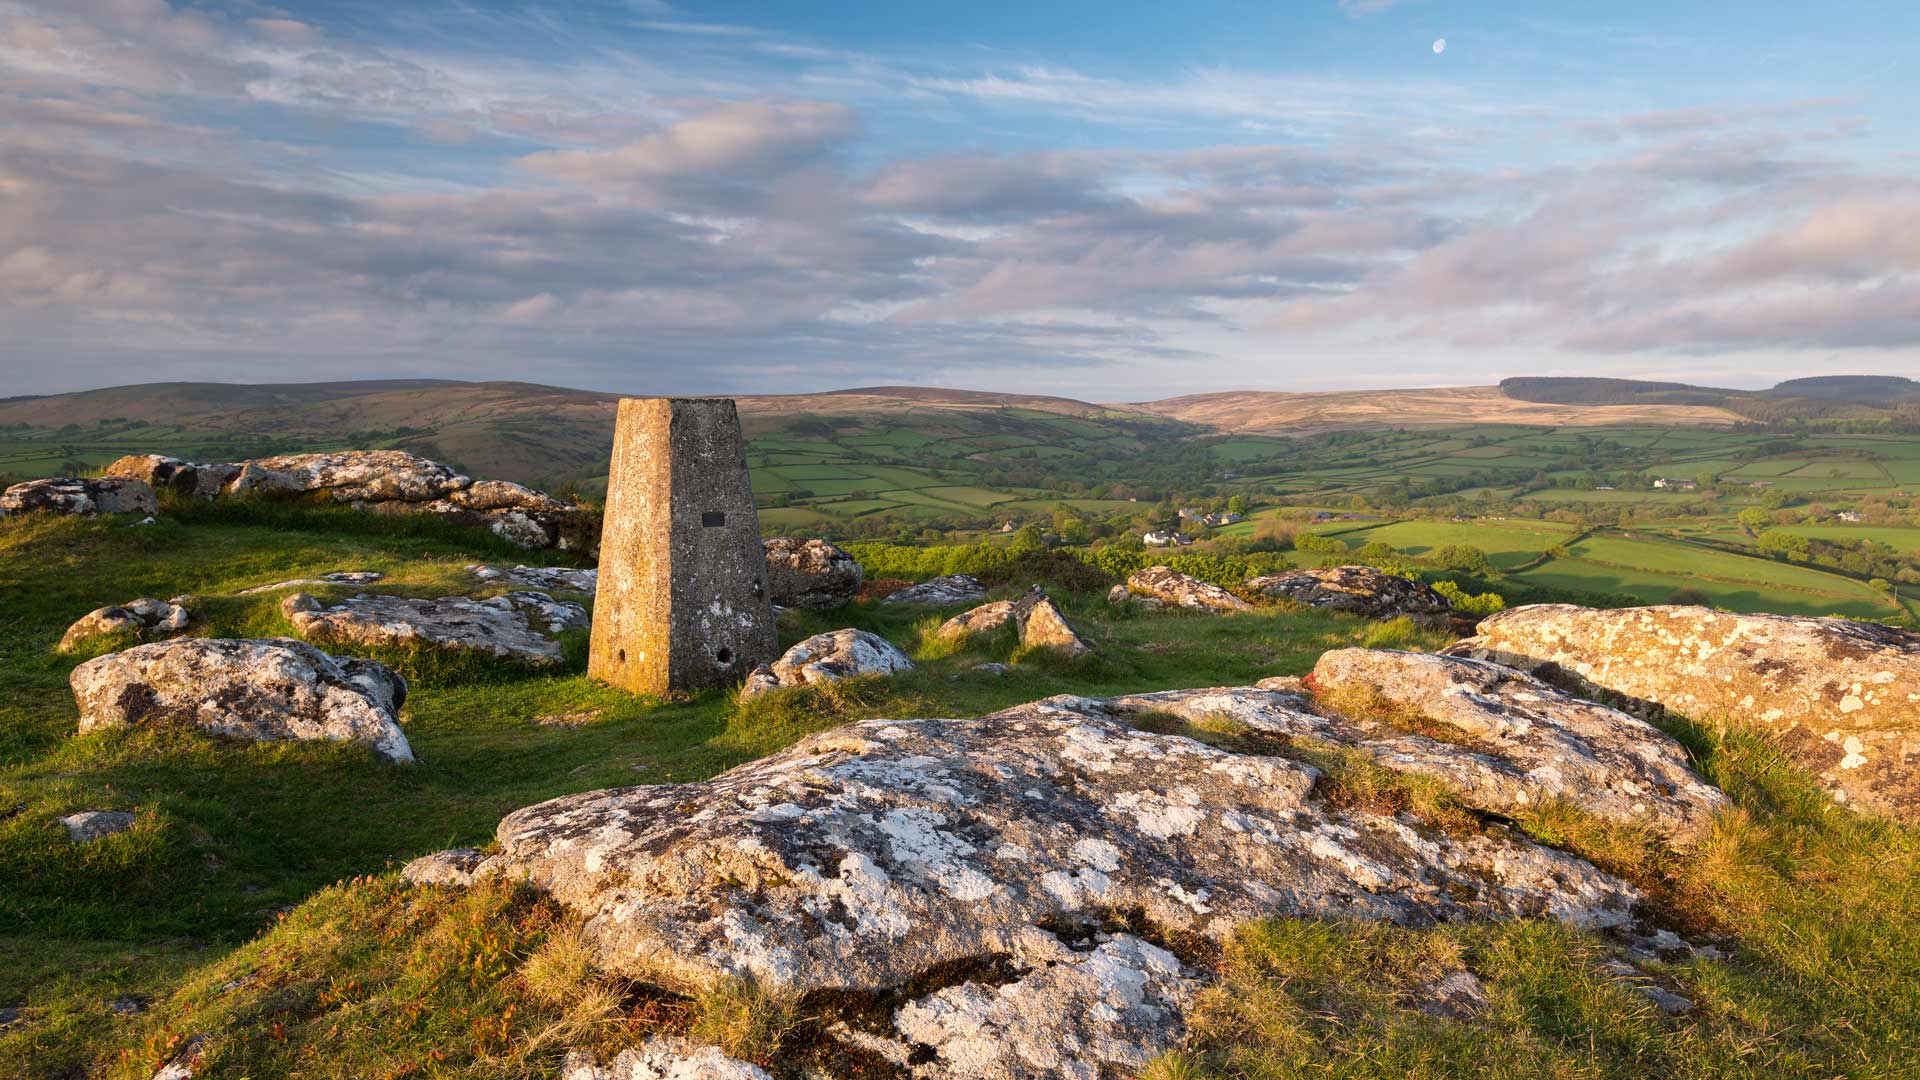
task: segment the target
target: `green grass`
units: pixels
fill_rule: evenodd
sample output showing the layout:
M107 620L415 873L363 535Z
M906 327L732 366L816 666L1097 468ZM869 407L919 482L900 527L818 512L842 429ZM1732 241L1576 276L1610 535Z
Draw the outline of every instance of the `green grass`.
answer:
M701 779L855 717L977 714L1058 693L1100 695L1252 681L1307 671L1323 650L1350 645L1433 648L1445 638L1402 621L1375 623L1284 607L1235 616L1111 611L1098 588L1054 593L1098 654L1079 663L1019 656L1010 635L936 646L927 636L942 615L870 604L782 618L781 641L848 624L876 631L916 655L919 670L900 677L765 695L743 706L721 691L669 701L630 697L586 681L577 640L567 669L547 674L426 654L389 655L414 681L403 722L420 764L386 766L355 745L240 745L168 728L77 736L67 675L80 659L51 651L68 622L94 607L143 595L195 594L196 634L286 634L274 594L237 596L245 586L341 569L381 569L399 592L478 591L463 566L511 557L484 533L302 504L179 506L158 525L36 517L0 521L0 877L0 1006L25 1006L26 1020L0 1030L0 1079L79 1075L144 1080L187 1034L216 1032L209 1077L551 1077L566 1046L613 1050L661 1030L699 1033L793 1075L887 1076L870 1062L834 1057L820 1033L831 1017L770 1002L744 984L688 1001L595 974L573 916L538 895L497 884L469 891L400 888L391 868L424 851L486 842L503 813L557 795L612 786ZM1621 1076L1899 1077L1920 1040L1920 847L1913 832L1838 811L1761 736L1676 728L1703 771L1738 803L1699 849L1677 856L1576 816L1543 811L1514 824L1640 882L1689 934L1727 953L1655 965L1645 975L1697 1002L1695 1013L1669 1018L1598 969L1615 945L1549 922L1409 929L1275 918L1248 925L1224 952L1221 981L1196 1012L1191 1045L1148 1077ZM1414 787L1330 749L1305 750L1347 797L1481 828L1438 787ZM1636 536L1601 535L1576 551L1637 562L1649 577L1697 582L1700 567L1765 576L1773 565ZM1474 1020L1438 1019L1418 1010L1435 975L1466 969L1486 984L1490 1007ZM135 829L84 848L68 844L55 818L84 807L134 809ZM1365 532L1396 530L1460 542L1436 523L1361 524ZM124 993L152 999L150 1013L119 1019L106 1004ZM594 717L576 728L542 725L536 717L579 711ZM973 671L984 660L1019 661L1005 677ZM1236 732L1193 730L1194 736L1231 744Z
M1323 649L1360 642L1374 624L1326 615L1275 611L1240 617L1111 618L1097 591L1059 598L1102 656L1076 665L1029 657L1004 678L970 672L978 662L1013 659L1011 640L975 641L888 682L770 695L742 708L722 691L666 702L628 696L586 681L577 641L568 670L550 675L435 653L387 654L414 682L402 721L420 764L391 767L353 744L234 744L179 730L134 730L77 737L67 674L82 658L51 651L67 624L92 608L142 595L194 594L195 634L226 636L289 634L273 593L239 597L241 587L343 569L377 569L390 575L380 588L428 594L479 590L463 566L499 554L481 531L411 534L394 520L312 507L231 503L141 528L122 520L37 517L0 521L0 590L10 597L0 645L0 809L20 807L0 823L0 1006L26 1005L31 1020L0 1031L0 1077L52 1075L147 1045L221 974L282 935L277 910L300 904L301 918L329 924L393 918L396 943L426 930L390 911L387 878L333 887L449 845L485 843L505 812L557 795L610 786L704 778L851 718L880 715L972 715L1062 692L1105 694L1195 685L1249 683L1268 675L1303 673ZM333 1006L248 1005L292 1028L305 1008L324 1018L342 999L369 1002L385 992L358 965L383 971L396 960L370 943L317 961L337 981L359 980L359 991L328 990ZM925 613L862 603L827 615L791 614L780 627L783 641L848 624L872 629L914 649ZM135 830L81 849L69 844L55 818L78 809L124 809L140 815ZM289 1075L326 1041L317 1026L285 1051L251 1043L230 1060L253 1077ZM105 1002L126 991L173 999L163 1020L108 1023ZM573 729L538 724L536 716L592 710L597 719ZM386 1070L412 1059L403 1039L370 1051ZM326 1075L380 1075L348 1071L349 1054ZM406 1002L382 997L369 1016ZM523 1002L524 1018L549 1015ZM422 1038L447 1034L429 1023Z

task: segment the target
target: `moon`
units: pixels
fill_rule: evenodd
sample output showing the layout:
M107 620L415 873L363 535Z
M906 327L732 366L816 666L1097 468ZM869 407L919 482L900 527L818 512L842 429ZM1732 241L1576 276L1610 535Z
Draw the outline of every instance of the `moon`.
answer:
M1432 50L1436 55L1444 53L1447 43L1445 38L1441 38L1434 41L1432 46Z

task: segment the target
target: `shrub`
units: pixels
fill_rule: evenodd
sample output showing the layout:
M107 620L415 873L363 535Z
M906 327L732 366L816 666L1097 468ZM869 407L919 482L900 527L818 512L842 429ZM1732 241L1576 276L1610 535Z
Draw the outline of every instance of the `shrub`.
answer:
M1446 569L1460 573L1479 574L1486 573L1490 566L1486 553L1476 546L1463 544L1449 544L1438 548L1431 557L1437 564Z
M1463 614L1480 616L1489 615L1505 609L1507 601L1499 594L1492 591L1471 595L1455 582L1446 579L1433 583L1432 588L1450 602L1454 610Z
M1344 542L1336 538L1313 533L1301 533L1294 536L1294 547L1299 551L1346 556L1350 550Z

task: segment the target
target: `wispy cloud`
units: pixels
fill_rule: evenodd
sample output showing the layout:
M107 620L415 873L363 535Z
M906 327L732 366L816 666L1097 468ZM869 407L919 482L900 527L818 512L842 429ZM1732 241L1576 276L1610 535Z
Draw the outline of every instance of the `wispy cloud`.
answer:
M140 374L203 372L220 357L229 378L378 372L505 375L553 362L574 382L715 389L976 375L1072 391L1099 365L1110 397L1160 389L1166 364L1216 387L1266 376L1282 358L1342 350L1468 359L1498 348L1643 360L1646 354L1920 349L1920 186L1909 160L1861 156L1856 103L1825 98L1577 112L1451 83L1210 68L1134 79L991 55L976 63L851 52L639 5L621 17L677 46L650 52L515 11L510 33L541 34L541 50L372 41L282 13L230 16L154 0L0 1L0 334L6 363L48 383L127 381L126 357L147 357ZM1004 148L979 134L1039 117ZM1325 384L1338 367L1303 362L1297 380ZM932 138L914 125L955 123L963 137ZM1492 373L1457 365L1466 382Z

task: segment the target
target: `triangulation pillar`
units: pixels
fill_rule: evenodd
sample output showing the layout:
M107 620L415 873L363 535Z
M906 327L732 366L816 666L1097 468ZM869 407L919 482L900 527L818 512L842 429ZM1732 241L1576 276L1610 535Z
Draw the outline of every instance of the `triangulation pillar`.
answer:
M778 655L762 540L751 492L740 425L734 401L724 398L651 398L620 400L604 516L588 669L589 677L637 693L660 694L741 683L748 672Z

